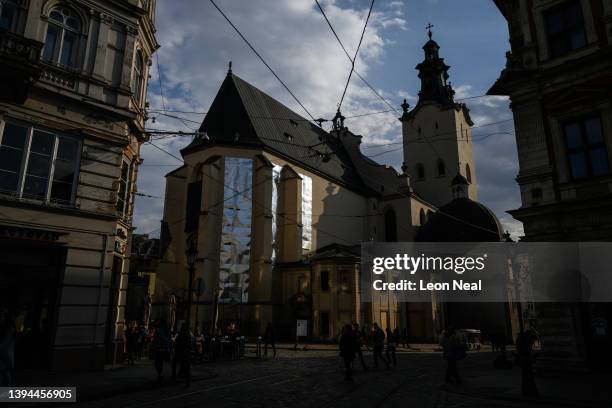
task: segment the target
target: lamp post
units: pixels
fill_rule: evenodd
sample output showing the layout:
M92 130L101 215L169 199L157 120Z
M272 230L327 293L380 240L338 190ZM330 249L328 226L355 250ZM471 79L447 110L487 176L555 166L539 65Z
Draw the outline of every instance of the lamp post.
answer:
M198 278L197 280L196 278L196 288L195 290L196 302L195 316L194 333L196 329L197 331L198 329L198 317L199 305L202 289L202 285L203 283L202 278Z
M186 319L188 342L186 365L187 380L186 385L189 386L191 374L190 372L191 360L191 331L190 326L193 292L193 287L195 271L195 264L198 253L194 239L189 239L190 243L186 252L186 257L188 265L189 277L187 303L187 314Z

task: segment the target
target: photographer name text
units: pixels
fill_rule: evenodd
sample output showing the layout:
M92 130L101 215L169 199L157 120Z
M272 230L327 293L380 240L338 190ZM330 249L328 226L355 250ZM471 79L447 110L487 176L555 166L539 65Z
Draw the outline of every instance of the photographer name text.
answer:
M452 282L433 282L422 280L415 281L411 280L401 280L397 282L385 282L382 280L375 280L372 285L375 291L482 291L482 284L481 280L470 282L462 280L452 280Z

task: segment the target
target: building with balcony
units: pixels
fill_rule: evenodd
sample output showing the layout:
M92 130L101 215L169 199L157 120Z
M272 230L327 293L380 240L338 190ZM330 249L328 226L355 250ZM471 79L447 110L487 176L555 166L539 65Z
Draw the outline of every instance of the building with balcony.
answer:
M509 95L514 116L518 150L519 172L516 179L520 187L522 206L508 212L524 224L525 241L608 241L612 239L612 177L610 165L612 158L612 2L604 0L513 1L507 0L494 0L508 23L511 50L507 54L507 65L489 91L492 95ZM562 368L609 367L612 355L609 345L612 341L610 326L612 322L612 308L610 304L567 304L536 304L537 324L542 337L541 363Z
M17 332L15 361L17 368L100 368L120 357L132 222L133 198L140 160L140 145L147 140L144 131L146 89L151 56L158 47L154 33L155 1L135 0L0 0L0 191L0 310L14 320Z

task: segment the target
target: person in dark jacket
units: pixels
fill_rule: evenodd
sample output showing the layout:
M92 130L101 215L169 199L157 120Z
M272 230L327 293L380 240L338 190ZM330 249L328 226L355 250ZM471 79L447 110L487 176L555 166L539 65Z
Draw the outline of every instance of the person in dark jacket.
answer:
M137 350L138 334L136 326L136 322L130 322L127 327L125 331L126 352L127 362L129 365L133 365L136 356Z
M187 375L187 366L190 355L191 336L187 324L183 323L174 343L174 352L172 362L172 380L176 379L177 371L177 366L179 366L179 376Z
M396 349L395 337L390 328L386 328L386 340L387 344L386 353L386 359L390 364L392 360L394 366L397 366Z
M275 336L275 332L272 323L268 322L267 326L264 333L264 356L267 356L267 353L268 345L271 345L273 352L273 356L276 357Z
M532 353L535 342L538 339L536 334L533 330L530 329L518 334L516 341L516 348L521 368L522 392L523 396L537 397L539 394L533 371L533 358Z
M159 326L155 329L152 341L152 350L156 369L158 377L158 381L162 382L163 374L163 366L165 361L170 359L170 343L171 343L169 331L165 322L160 322Z
M363 355L362 348L364 344L364 340L362 336L362 332L360 331L358 323L353 323L353 335L355 343L355 351L360 360L363 370L367 371L368 368L365 362Z
M350 324L346 324L343 328L342 334L340 338L339 347L340 351L340 355L343 360L345 369L345 377L347 381L352 381L352 372L351 365L354 359L355 355L355 340L354 336L353 331Z
M378 368L378 359L381 359L385 364L387 368L389 368L389 364L387 360L383 357L383 353L385 340L385 334L383 330L379 327L377 323L373 323L373 329L372 338L373 344L374 360L375 368Z
M460 336L453 327L448 327L442 336L441 345L443 349L443 356L447 363L447 368L445 376L446 382L450 382L454 378L458 384L461 384L461 380L457 368L457 361L463 359L465 356L466 349L465 344Z

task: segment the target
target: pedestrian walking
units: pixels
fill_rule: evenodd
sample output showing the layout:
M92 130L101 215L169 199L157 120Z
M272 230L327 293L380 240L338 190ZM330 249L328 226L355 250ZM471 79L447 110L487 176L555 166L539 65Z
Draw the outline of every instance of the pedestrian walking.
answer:
M271 322L268 322L264 334L264 356L267 356L267 353L268 345L271 345L273 352L273 356L276 357L275 336L275 332Z
M7 309L0 309L0 386L12 386L12 373L14 366L14 355L16 331L12 320Z
M143 358L147 332L145 327L144 324L139 324L137 330L137 343L136 358L137 360L141 360Z
M518 334L516 341L516 348L518 356L518 361L521 367L522 394L525 396L537 397L539 394L533 371L533 358L532 353L533 347L537 339L537 335L530 329Z
M355 351L360 360L363 370L367 371L368 369L363 356L362 348L364 344L364 340L361 332L359 328L359 324L354 322L353 327L353 332L352 332L354 340L355 346Z
M136 322L129 322L124 334L126 347L126 357L128 365L133 365L135 358L138 346L138 335L136 327Z
M392 360L394 366L397 366L396 349L396 339L393 333L389 327L386 330L386 358L390 364Z
M410 346L408 342L408 327L404 327L402 331L402 341L404 348L410 348Z
M369 334L370 334L366 324L365 323L362 327L361 332L361 336L362 342L366 349L366 351L369 351L370 350L369 345L370 347L370 338Z
M352 380L352 368L351 366L355 356L355 339L353 331L350 324L346 324L343 328L339 343L340 355L344 363L345 373L345 378L348 382Z
M401 344L401 333L399 327L396 327L393 332L394 344L395 342L396 347L399 347Z
M377 323L373 323L373 331L372 335L374 358L374 364L375 368L378 368L378 359L382 360L385 364L388 369L389 367L389 363L382 354L384 349L385 335L384 331L379 327Z
M161 382L163 378L163 370L164 362L170 360L170 345L171 343L169 331L165 323L166 322L161 322L157 328L155 329L152 341L152 346L154 359L154 363L158 376L158 381Z
M458 384L461 384L461 380L457 368L457 361L465 358L467 348L465 343L453 327L449 327L442 335L441 344L443 351L443 357L447 362L447 367L445 377L446 382L451 382L454 378Z
M203 359L203 353L204 337L201 332L197 329L196 329L194 334L195 346L195 351L196 359L198 363L202 363Z
M172 361L172 380L175 380L177 375L177 366L178 368L178 375L183 376L187 375L187 368L188 360L190 357L191 334L186 323L182 323L181 328L174 341L174 351Z

